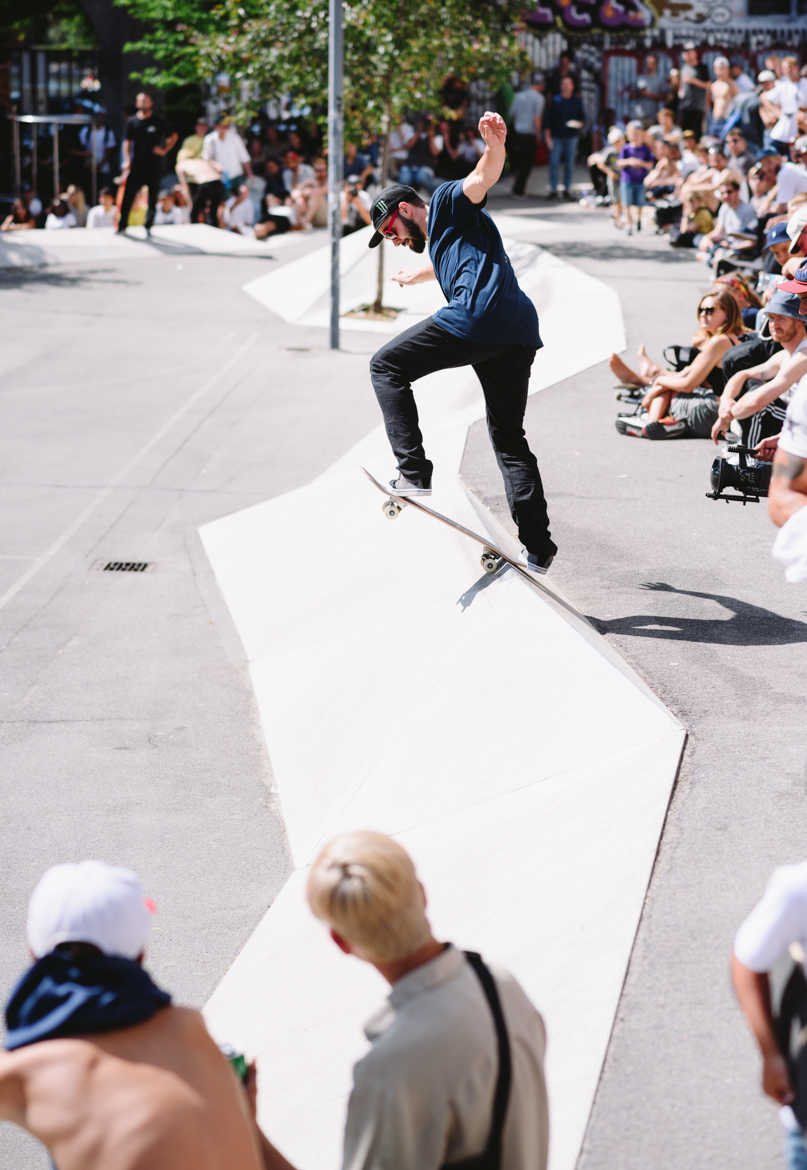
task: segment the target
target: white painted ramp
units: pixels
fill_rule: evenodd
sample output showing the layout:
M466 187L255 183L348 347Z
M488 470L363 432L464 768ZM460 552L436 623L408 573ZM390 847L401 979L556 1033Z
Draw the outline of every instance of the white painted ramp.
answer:
M260 1119L270 1137L300 1170L337 1170L352 1064L366 1048L361 1026L387 990L373 969L340 954L304 905L305 870L324 841L345 828L374 828L394 835L412 852L429 896L429 912L437 934L511 968L547 1020L552 1170L574 1170L625 975L683 742L684 729L548 579L534 586L509 567L491 578L481 570L478 545L411 508L391 522L381 513L382 495L360 474L359 458L382 482L393 468L381 428L311 485L203 527L203 540L244 645L275 775L296 871L227 974L205 1010L213 1034L258 1055L260 1074ZM478 531L483 522L458 477L468 423L482 414L481 394L466 370L427 377L416 387L429 454L436 464L433 508ZM535 359L538 389L560 371L586 368L606 343L617 349L622 326L617 306L588 344L561 331L565 307L579 302L580 273L534 249L527 266L536 301L557 340Z

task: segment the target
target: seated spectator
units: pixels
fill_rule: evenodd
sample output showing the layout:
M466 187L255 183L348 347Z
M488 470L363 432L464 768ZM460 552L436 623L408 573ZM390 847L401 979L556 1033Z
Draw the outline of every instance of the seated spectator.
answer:
M698 242L697 247L704 259L713 255L717 245L728 240L731 235L756 227L757 221L756 212L750 203L743 202L740 197L740 185L735 179L725 179L718 188L717 193L720 203L715 225L709 233L704 234Z
M86 226L88 229L103 228L113 228L117 226L119 214L115 205L113 191L109 188L103 188L99 193L99 203L88 211Z
M681 149L683 142L683 132L675 123L673 111L668 107L661 107L658 112L658 121L656 125L651 125L647 133L651 139L664 139Z
M807 376L803 376L793 391L786 413L785 423L777 445L768 497L770 518L781 530L774 547L774 556L786 565L786 576L789 581L807 581L807 459ZM779 286L779 291L794 294L800 298L802 316L807 316L807 263L796 271L795 277Z
M326 924L337 947L372 966L393 986L388 1001L367 1027L371 1048L354 1067L344 1137L343 1167L436 1170L448 1164L498 1165L502 1147L506 1154L500 1164L515 1170L545 1170L547 1164L548 1118L543 1066L545 1035L542 1019L512 975L500 968L489 969L479 956L434 939L425 911L426 898L410 858L396 842L375 832L345 833L325 847L311 868L306 895L313 913ZM496 1096L506 1102L504 1109L494 1108Z
M485 149L485 143L473 128L469 127L462 131L458 148L460 158L462 162L462 167L466 174L471 172L475 168Z
M751 284L749 277L741 271L734 271L717 277L713 285L713 291L718 292L725 290L735 299L740 310L744 325L751 331L755 328L758 310L762 307L762 301Z
M739 420L742 430L742 444L753 448L762 440L778 434L782 430L787 404L785 397L792 386L807 374L807 319L800 315L800 304L798 296L777 290L768 304L768 321L771 335L783 348L766 361L737 373L727 380L720 399L718 417L712 429L712 437L715 443L726 433L733 420ZM750 381L757 383L752 388L746 384Z
M179 214L178 222L182 224L187 224L191 222L191 204L187 197L182 184L175 184L171 191L174 201L175 208Z
M359 151L356 143L346 143L344 148L343 171L345 178L356 176L361 186L364 187L373 174L373 165L370 159Z
M44 227L48 230L70 229L78 226L76 218L67 201L66 197L58 197L51 202Z
M296 223L296 216L291 206L273 205L268 202L271 197L267 196L260 219L254 226L255 237L260 240L276 234L284 234L292 230Z
M769 215L768 206L770 201L769 196L775 185L775 179L766 172L761 162L757 162L748 172L747 179L749 190L749 201L754 208L758 218Z
M637 208L635 221L637 231L641 231L641 210L646 204L644 181L654 166L654 158L651 150L645 142L645 133L640 123L635 121L628 123L627 130L628 143L621 148L616 165L620 172L620 198L627 220L628 235L632 235L633 225L631 214L631 207Z
M729 164L741 172L743 178L747 176L750 169L757 162L758 151L750 147L742 132L738 129L732 129L726 134L725 143L728 150Z
M182 209L176 205L173 191L162 191L158 200L154 222L155 226L180 225L186 221Z
M692 130L684 130L682 134L681 167L682 179L686 179L702 166L708 170L708 149L704 148L700 159L697 152L698 148L696 136Z
M676 194L682 182L679 167L680 155L675 142L663 139L656 142L658 152L656 164L644 180L645 190L648 196L655 199L670 196Z
M787 225L786 221L780 221L769 228L766 234L766 241L762 251L763 259L763 272L778 275L782 270L782 266L790 257L790 251L791 241L787 231Z
M60 198L67 201L70 211L75 215L77 227L85 227L87 216L87 207L85 195L82 188L74 184L70 184L65 193Z
M248 184L244 183L219 207L219 227L241 235L253 235L252 229L254 224L254 209Z
M23 199L16 199L9 214L0 225L0 231L6 232L11 231L28 230L36 228L36 219Z
M698 305L698 321L706 338L694 360L680 372L670 372L648 363L646 374L636 374L614 356L611 362L611 369L626 382L646 386L646 392L642 400L644 415L617 417L616 424L618 433L651 439L689 437L708 438L718 414L717 394L723 393L724 381L722 366L723 356L738 343L745 331L737 303L727 291L707 293Z
M435 176L436 163L443 149L443 137L437 133L433 120L428 116L424 116L420 122L419 128L408 150L406 162L399 167L399 180L401 184L424 190L430 195L440 183Z
M316 181L314 170L308 163L302 161L301 155L290 149L284 157L284 169L282 173L283 186L290 193L308 183L312 183Z
M368 192L363 190L354 176L345 182L341 200L342 235L347 235L371 223L372 198Z
M264 202L267 207L290 205L290 194L284 184L281 165L276 158L269 158L266 163L265 172L265 183Z
M786 160L774 148L767 148L760 152L759 159L766 177L774 184L768 195L767 200L760 208L760 213L781 214L786 213L788 201L796 194L807 192L807 169Z
M28 943L34 962L13 991L6 1008L6 1051L0 1053L0 1117L27 1130L46 1146L58 1166L75 1170L140 1170L146 1166L170 1170L196 1166L217 1170L256 1170L287 1165L271 1159L248 1109L246 1094L208 1033L200 1012L172 1005L170 995L158 988L141 965L150 930L151 911L135 874L94 860L75 865L58 865L47 871L31 896L27 924Z
M328 222L328 167L324 158L317 158L313 165L313 179L305 181L291 190L291 205L295 210L299 227L305 229L316 227L326 227ZM354 182L361 182L357 176Z

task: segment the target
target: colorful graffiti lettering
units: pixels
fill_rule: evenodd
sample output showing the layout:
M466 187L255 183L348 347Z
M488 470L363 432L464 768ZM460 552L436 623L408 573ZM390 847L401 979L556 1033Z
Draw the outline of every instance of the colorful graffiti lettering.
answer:
M525 20L530 26L547 28L553 26L570 33L581 33L595 31L613 31L619 29L640 30L652 27L656 22L656 15L653 9L641 0L546 0L530 11Z

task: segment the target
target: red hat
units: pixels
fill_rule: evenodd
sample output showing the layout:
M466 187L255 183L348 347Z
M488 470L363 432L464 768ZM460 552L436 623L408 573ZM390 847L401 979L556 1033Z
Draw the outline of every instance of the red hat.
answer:
M797 269L793 279L777 285L778 289L789 293L802 294L807 293L807 262Z

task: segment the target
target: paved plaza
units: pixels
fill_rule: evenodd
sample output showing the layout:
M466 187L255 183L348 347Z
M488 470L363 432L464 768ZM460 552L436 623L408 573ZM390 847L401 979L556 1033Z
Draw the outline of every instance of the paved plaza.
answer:
M28 894L45 867L95 855L136 869L159 908L148 967L179 1001L206 1005L314 840L292 826L272 766L272 738L235 595L249 594L254 550L240 545L238 580L216 574L215 523L269 501L320 499L315 482L337 464L346 475L380 423L366 364L383 337L345 328L341 352L329 353L316 274L322 238L283 239L283 246L213 255L166 240L87 258L0 268L3 410L0 575L4 816L0 972L6 989L26 964L24 918ZM603 652L635 671L633 683L688 734L579 1162L580 1170L664 1170L697 1164L755 1169L775 1163L780 1139L775 1110L758 1089L758 1059L728 984L728 960L734 930L758 897L773 866L803 859L807 600L769 556L774 534L765 507L707 501L711 442L637 443L616 434L613 377L602 359L620 307L630 356L641 341L658 360L665 344L689 342L706 271L650 233L626 239L597 211L493 198L514 252L555 295L540 311L546 348L534 365L542 389L529 400L526 429L542 470L559 554L548 583L604 637ZM284 596L271 636L292 630L294 596L316 582L325 611L343 573L334 551L364 505L376 515L380 498L369 486L339 502L322 491L322 517L304 509L288 543L259 549L266 597ZM484 426L472 411L460 472L474 500L506 533L511 526ZM1 1126L0 1167L45 1170L47 1158L21 1131ZM285 277L302 266L313 274L309 300L276 302ZM527 755L541 753L528 713L506 732ZM557 681L538 644L524 672ZM574 960L596 981L606 959L595 949ZM589 366L569 359L580 336L596 341ZM568 707L569 733L584 743L593 730ZM109 562L148 562L144 574L103 571ZM390 303L414 311L405 291L391 285ZM351 277L357 295L367 277L358 266ZM435 559L423 561L423 575L444 571ZM657 834L649 849L642 897L656 850ZM379 576L377 595L397 583Z

